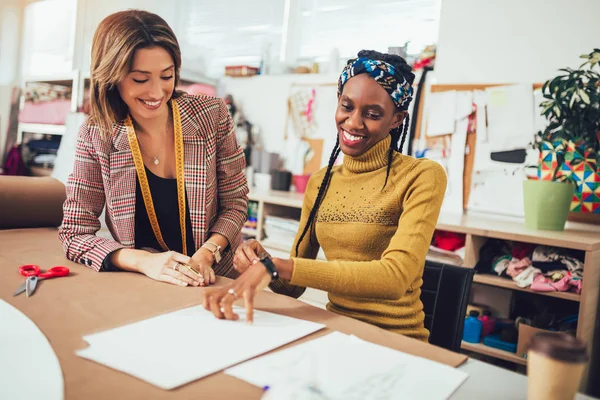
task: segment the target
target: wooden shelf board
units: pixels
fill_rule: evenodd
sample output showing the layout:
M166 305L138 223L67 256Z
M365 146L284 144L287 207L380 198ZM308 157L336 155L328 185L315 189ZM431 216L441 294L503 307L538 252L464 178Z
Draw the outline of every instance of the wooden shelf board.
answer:
M517 356L516 354L482 344L483 343L471 343L463 341L462 340L461 349L471 351L476 353L504 360L518 364L523 365L527 365L527 360Z
M271 191L273 190L265 192L253 191L249 193L248 198L252 201L261 201L265 203L289 207L294 208L302 208L304 194L295 192Z
M266 240L261 241L261 243L266 250L273 249L284 252L288 254L292 253L291 252L291 245L287 245L267 240L269 239L264 239ZM326 261L326 260L322 255L322 251L320 251L317 257L317 260L322 261Z
M512 217L495 216L487 214L476 213L458 214L442 213L439 217L436 228L442 230L446 230L461 233L500 239L533 243L551 246L590 251L600 249L600 227L594 225L568 221L564 231L531 230L525 227L523 219Z
M23 132L32 133L48 134L57 135L63 135L66 131L66 126L64 125L40 124L30 123L19 123L18 126L19 131Z
M512 280L497 276L485 274L475 274L474 277L473 282L483 284L490 286L494 286L508 289L526 292L538 295L560 298L563 299L578 302L580 301L581 296L575 293L569 292L541 292L530 290L532 289L518 287Z

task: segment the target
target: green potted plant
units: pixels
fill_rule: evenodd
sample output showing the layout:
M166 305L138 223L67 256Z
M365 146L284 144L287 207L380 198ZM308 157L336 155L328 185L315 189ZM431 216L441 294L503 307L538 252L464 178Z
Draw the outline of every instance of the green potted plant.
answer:
M548 121L548 127L536 134L533 146L540 151L540 160L537 180L528 180L524 181L525 221L526 227L534 229L563 230L569 211L600 212L600 175L598 170L600 125L600 49L595 49L591 53L580 56L586 61L577 69L566 68L559 70L564 73L544 83L542 89L544 100L540 105L542 114Z

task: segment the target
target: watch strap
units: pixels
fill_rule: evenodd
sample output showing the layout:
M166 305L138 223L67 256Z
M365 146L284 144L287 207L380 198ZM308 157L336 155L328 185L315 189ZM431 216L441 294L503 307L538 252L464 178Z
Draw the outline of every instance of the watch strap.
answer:
M279 277L279 275L273 262L269 256L265 256L260 260L261 262L265 267L271 276L271 281L277 280Z

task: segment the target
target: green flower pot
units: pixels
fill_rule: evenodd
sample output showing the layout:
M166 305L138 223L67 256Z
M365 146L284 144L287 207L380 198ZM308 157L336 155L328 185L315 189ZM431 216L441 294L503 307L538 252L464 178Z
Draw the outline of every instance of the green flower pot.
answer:
M548 230L562 231L566 222L574 192L574 185L569 183L558 182L542 180L527 180L523 181L524 195L525 225L527 229Z

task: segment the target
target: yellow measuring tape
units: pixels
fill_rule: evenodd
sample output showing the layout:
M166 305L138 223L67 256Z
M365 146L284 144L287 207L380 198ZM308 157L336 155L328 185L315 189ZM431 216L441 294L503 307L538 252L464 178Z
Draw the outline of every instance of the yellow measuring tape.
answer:
M124 122L127 129L128 138L138 177L147 214L156 238L164 251L170 250L163 239L155 211L143 160L134 127L131 119L128 115ZM182 239L182 250L184 255L187 255L186 226L185 220L186 214L184 176L184 157L183 142L181 120L178 106L175 100L171 100L171 104L173 116L174 135L174 139L176 159L176 172L180 226Z

